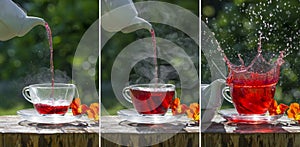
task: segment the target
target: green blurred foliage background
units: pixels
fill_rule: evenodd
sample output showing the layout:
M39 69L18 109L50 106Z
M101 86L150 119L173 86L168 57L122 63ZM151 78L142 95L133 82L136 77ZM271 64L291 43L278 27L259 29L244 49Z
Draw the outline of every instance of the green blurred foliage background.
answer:
M202 4L201 12L202 16L201 18L213 32L221 47L230 60L231 61L236 64L240 64L237 54L240 54L245 61L246 65L250 63L257 53L257 44L260 33L262 33L262 44L263 56L268 60L278 56L280 50L285 50L287 55L284 59L285 61L281 68L281 73L280 80L277 86L275 97L276 100L282 103L288 104L292 102L300 102L300 83L299 79L300 75L299 49L300 37L299 17L300 9L300 2L297 0L282 1L278 0L267 1L267 0L260 1L256 0L204 0ZM210 72L206 62L206 58L202 53L201 70L201 75L202 83L210 83ZM225 103L225 106L231 106L231 104Z
M21 92L23 87L29 84L41 82L41 79L34 78L34 75L43 73L46 79L42 79L45 82L49 82L49 62L50 55L46 32L44 27L38 26L22 37L16 37L8 41L0 42L0 102L0 115L15 114L17 110L34 107L22 97ZM65 78L66 82L71 82L70 80L72 76L72 64L77 46L83 34L99 17L99 0L86 0L82 1L70 0L15 0L13 1L23 8L27 12L28 16L34 16L42 18L47 21L52 30L54 54L54 65L57 75L62 74ZM96 103L99 98L93 98Z
M256 53L257 43L259 32L263 32L263 54L267 59L278 55L278 51L288 48L288 55L285 59L286 63L282 66L280 80L277 86L275 98L280 102L288 104L292 102L299 102L300 95L299 74L300 74L299 61L299 13L300 4L298 0L281 1L277 0L273 1L227 0L206 0L202 2L201 14L201 18L209 27L214 33L222 48L231 61L238 64L237 54L241 53L247 64L253 58ZM29 33L22 37L18 37L4 42L0 42L0 115L11 114L16 114L17 110L33 107L30 103L24 100L20 92L25 85L36 82L32 76L42 70L47 70L49 66L49 53L46 32L43 27L39 26L32 29ZM52 30L54 51L54 61L55 69L60 71L67 76L71 78L72 64L75 50L83 34L90 25L99 18L99 1L95 0L76 1L72 0L13 0L17 3L31 16L36 16L45 19L49 24ZM101 55L102 85L110 82L110 72L114 59L123 48L134 40L145 37L149 37L147 33L143 29L129 34L117 33L105 46ZM184 33L169 26L158 24L153 24L154 28L158 28L157 36L162 38L175 33L180 37L176 38L170 38L173 42L185 49L194 48L198 47L188 40ZM163 1L178 5L187 9L199 16L199 1L191 0L182 1L176 0L161 0ZM112 113L122 108L114 98L114 94L100 95L103 97L112 97L103 102ZM206 64L205 57L202 56L201 67L201 75L202 83L210 83L210 72ZM109 91L110 86L100 89ZM198 67L200 63L195 62L195 66ZM144 0L137 0L133 2L139 2ZM192 52L189 54L193 55L196 53Z

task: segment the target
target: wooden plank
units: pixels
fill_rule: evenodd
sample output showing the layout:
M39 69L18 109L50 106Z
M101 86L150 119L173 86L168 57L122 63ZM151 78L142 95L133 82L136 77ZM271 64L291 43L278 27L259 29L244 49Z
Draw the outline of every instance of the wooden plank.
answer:
M208 146L220 147L227 146L233 147L238 146L264 146L281 147L285 146L294 147L299 147L299 143L300 133L266 133L246 134L245 134L223 133L202 133L201 136L201 145L205 147Z
M52 147L52 146L81 147L85 146L98 147L99 145L99 124L91 121L81 122L77 122L66 124L49 125L43 124L39 124L26 121L17 116L0 116L0 146L8 146L17 147L21 146L40 147L40 146L47 147L47 146Z
M109 147L114 146L141 146L150 145L154 147L170 147L168 146L177 147L198 147L200 143L199 140L199 133L180 133L176 134L170 134L166 135L168 137L162 142L158 142L157 144L155 138L160 140L162 136L165 136L161 134L155 134L144 136L145 135L131 134L101 134L101 141L101 146L105 146ZM112 138L112 137L116 138L113 140L109 140L105 138ZM104 135L106 137L102 137ZM172 137L168 136L172 135ZM110 135L111 137L107 136Z
M17 133L8 133L4 134L1 134L0 138L0 142L1 146L9 146L14 147L23 146L34 147L38 147L42 146L45 147L49 146L50 147L56 146L71 147L69 146L76 147L99 147L99 134L95 133L91 133L87 134L83 133L74 133L52 134L48 135L44 134L43 135L37 134L31 134L27 133L23 134Z
M71 146L80 147L84 146L99 147L99 124L94 122L78 122L67 124L51 125L39 124L26 121L17 116L0 116L0 146L30 146L34 147L45 146ZM140 146L152 144L154 146L199 146L199 129L196 127L187 129L185 122L176 122L168 124L157 124L155 125L131 123L117 119L117 116L102 118L101 133L102 139L101 145L106 146L115 146L119 143L130 146ZM186 130L192 131L190 133Z
M176 146L180 147L187 146L199 146L199 127L186 127L186 121L180 121L171 123L161 124L142 124L132 123L128 121L125 121L116 116L101 116L101 146L143 146L147 145L158 146Z

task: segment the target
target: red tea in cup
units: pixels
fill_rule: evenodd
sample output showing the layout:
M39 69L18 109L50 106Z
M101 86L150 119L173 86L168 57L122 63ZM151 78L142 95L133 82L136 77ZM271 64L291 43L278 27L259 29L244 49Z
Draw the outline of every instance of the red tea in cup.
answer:
M239 66L231 65L229 67L230 72L227 78L226 82L229 87L225 87L223 91L223 95L226 100L233 103L238 113L244 115L249 115L253 114L257 115L261 115L265 114L268 110L274 97L275 92L277 83L279 79L280 69L280 65L283 64L279 61L272 64L267 62L266 61L259 52L259 53L249 66L245 66L243 65ZM226 93L230 90L230 96Z
M277 81L278 83L280 72L280 67L284 62L283 58L285 52L281 51L279 56L274 62L268 61L262 56L261 41L261 36L260 36L258 45L258 53L256 56L248 66L245 66L244 62L240 55L238 55L241 63L241 65L235 65L230 62L222 50L223 55L229 70L229 74L226 80L226 82L229 87L225 87L223 90L223 95L226 100L233 103L238 113L244 115L261 115L265 114L268 110L274 97ZM226 93L230 90L230 96Z
M68 111L69 107L69 106L68 102L64 101L66 102L62 101L56 102L56 104L51 102L52 101L47 101L49 102L42 102L34 104L34 107L39 114L64 114Z
M132 89L130 90L132 97L132 101L134 106L139 113L144 114L165 114L167 111L173 98L175 92L173 91L171 91L155 90L155 88L149 88L145 89Z
M52 114L53 116L60 115L64 115L66 114L71 103L74 97L75 97L76 87L74 84L60 83L54 83L54 85L51 84L53 83L44 83L42 84L35 84L27 86L23 88L22 93L25 99L33 104L34 107L38 114L51 116Z
M133 103L134 107L139 114L148 115L164 115L168 110L175 94L175 86L171 84L138 84L140 85L135 85L124 88L123 93L124 96L128 101Z
M276 86L276 82L272 84L255 86L235 85L231 86L231 95L233 103L235 107L239 114L265 114L267 111L273 99L275 92Z

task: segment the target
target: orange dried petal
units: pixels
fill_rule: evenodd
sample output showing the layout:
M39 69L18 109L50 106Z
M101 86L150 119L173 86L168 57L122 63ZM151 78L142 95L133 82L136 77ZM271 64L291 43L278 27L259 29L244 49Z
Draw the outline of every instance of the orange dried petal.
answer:
M190 118L191 118L196 121L199 121L200 117L199 108L200 108L198 103L194 103L190 104L189 108L186 112L186 113L189 119Z
M277 115L282 114L289 108L287 105L281 103L281 104L278 105L276 111L276 113Z
M269 114L272 115L276 115L277 105L278 107L277 101L276 100L272 100L270 107L268 109Z
M199 117L200 119L199 114L198 112L197 115L196 113L193 117L195 118L192 118L196 121L199 121Z
M179 114L185 113L188 108L188 106L184 104L183 103L180 107L180 110L178 110L179 112Z
M73 100L71 104L70 103L70 108L74 109L72 108L78 108L79 107L81 103L80 98L77 98L73 99Z
M191 109L188 109L186 112L188 118L193 118L193 113Z
M192 109L195 114L196 112L199 113L199 104L197 103L194 103L190 104L190 109Z
M199 121L199 113L192 112L194 111L191 109L189 109L186 111L188 118L190 118L196 121Z
M89 108L87 105L83 104L81 105L80 105L78 109L78 113L82 114L86 113Z
M188 111L188 106L184 104L182 104L174 111L172 111L173 115L183 114L186 113L187 109Z
M296 114L294 120L300 121L300 114Z
M293 118L294 120L299 112L299 104L297 103L291 103L289 108L287 112L288 118Z
M95 111L89 110L87 111L88 117L88 118L93 119L96 121L100 120L99 119L99 114L94 112Z
M97 121L98 119L99 121L99 104L97 103L92 103L87 111L88 117L89 118L91 118Z
M287 108L288 110L288 106L284 104L282 104L282 103L278 105L277 101L275 100L274 99L271 103L270 107L268 109L270 115L276 115L283 114L286 110Z
M75 98L74 100L73 98L72 104L71 102L70 107L72 110L73 115L79 115L80 113L78 111L79 106L80 108L81 103L80 98Z
M90 105L90 109L92 109L96 112L98 113L99 109L99 104L97 103L93 103Z
M176 114L176 109L179 107L180 103L180 99L179 98L175 98L172 102L170 106L170 107L174 116L175 112Z

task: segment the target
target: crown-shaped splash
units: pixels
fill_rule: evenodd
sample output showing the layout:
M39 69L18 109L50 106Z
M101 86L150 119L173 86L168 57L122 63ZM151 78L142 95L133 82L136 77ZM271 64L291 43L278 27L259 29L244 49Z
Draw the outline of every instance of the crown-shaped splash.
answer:
M274 63L269 61L269 62L263 57L262 53L261 36L259 38L257 53L258 52L254 59L252 60L250 64L246 66L243 59L242 59L240 54L238 54L238 56L240 60L241 65L236 65L231 63L224 53L223 51L224 59L227 65L229 70L229 74L227 78L227 84L232 84L251 85L256 86L254 85L269 84L278 82L279 77L280 73L280 67L284 62L283 58L284 56L284 52L280 50L280 54L279 56Z
M267 62L262 54L261 35L259 38L257 54L253 60L251 61L249 65L245 66L244 61L239 53L238 57L240 58L241 65L235 65L230 62L225 55L224 58L228 67L229 71L226 83L230 88L230 96L226 96L228 100L232 101L235 107L239 114L246 115L264 115L267 111L270 106L275 94L276 86L279 79L280 71L280 67L284 62L283 58L284 52L281 51L279 57L273 62Z

